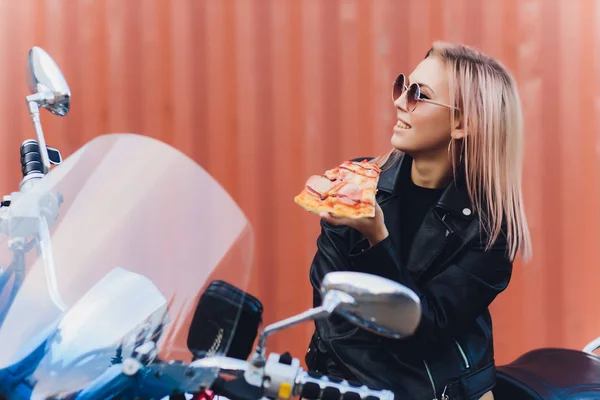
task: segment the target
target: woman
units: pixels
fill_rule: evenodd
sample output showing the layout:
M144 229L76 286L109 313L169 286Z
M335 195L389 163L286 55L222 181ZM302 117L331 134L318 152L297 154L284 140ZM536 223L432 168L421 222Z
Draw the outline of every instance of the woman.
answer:
M492 325L488 306L508 286L513 261L518 251L525 260L531 256L531 244L522 200L521 179L523 141L521 105L513 76L494 59L466 46L436 42L425 58L409 76L400 75L393 84L393 99L398 117L391 140L394 150L376 159L383 170L379 180L375 218L356 220L321 215L322 231L317 241L318 249L312 264L310 276L316 305L321 303L319 288L323 275L332 270L352 270L373 273L399 282L418 293L422 304L422 319L413 337L396 340L381 338L336 316L318 322L306 358L309 368L376 387L392 389L402 399L491 399L495 378Z

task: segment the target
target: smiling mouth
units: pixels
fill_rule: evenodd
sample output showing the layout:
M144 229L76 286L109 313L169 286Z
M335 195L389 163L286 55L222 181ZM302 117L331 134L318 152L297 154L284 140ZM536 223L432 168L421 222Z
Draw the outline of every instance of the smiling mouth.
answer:
M400 120L397 121L397 126L403 129L410 129L411 127L411 126L407 124Z

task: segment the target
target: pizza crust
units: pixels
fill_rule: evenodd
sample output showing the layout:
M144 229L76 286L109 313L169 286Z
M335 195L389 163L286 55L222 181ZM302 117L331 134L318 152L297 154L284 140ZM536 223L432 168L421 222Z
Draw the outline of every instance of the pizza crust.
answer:
M375 216L375 208L372 204L360 203L355 206L346 205L342 203L331 201L326 201L329 199L335 199L331 197L323 201L304 190L294 198L295 203L301 206L307 211L319 214L322 212L328 212L337 217L343 217L355 219L373 217Z

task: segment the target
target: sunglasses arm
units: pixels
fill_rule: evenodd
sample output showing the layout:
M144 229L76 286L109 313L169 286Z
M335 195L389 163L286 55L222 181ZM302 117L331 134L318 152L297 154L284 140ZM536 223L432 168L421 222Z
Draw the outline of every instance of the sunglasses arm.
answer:
M455 107L445 104L441 103L428 99L422 99L422 98L418 100L421 101L439 106L448 108L456 110L459 108Z

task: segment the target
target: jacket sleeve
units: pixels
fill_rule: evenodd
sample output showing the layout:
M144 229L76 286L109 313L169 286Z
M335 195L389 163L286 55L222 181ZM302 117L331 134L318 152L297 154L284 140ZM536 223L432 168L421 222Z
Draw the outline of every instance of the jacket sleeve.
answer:
M318 292L324 275L328 272L338 270L346 270L351 269L351 265L349 253L350 248L348 234L351 228L344 226L333 226L322 220L321 221L321 232L316 241L317 246L317 250L314 256L311 267L311 282L316 292Z
M470 244L467 250L444 270L424 284L417 286L406 267L402 265L396 254L393 239L389 237L370 248L363 243L353 247L349 254L350 262L353 269L376 274L396 281L413 290L420 297L422 308L422 316L420 324L412 338L425 346L433 345L439 340L453 337L460 333L462 327L472 322L485 311L498 294L508 286L512 272L512 263L506 256L506 243L502 235L491 249L484 250L485 237L479 238Z

